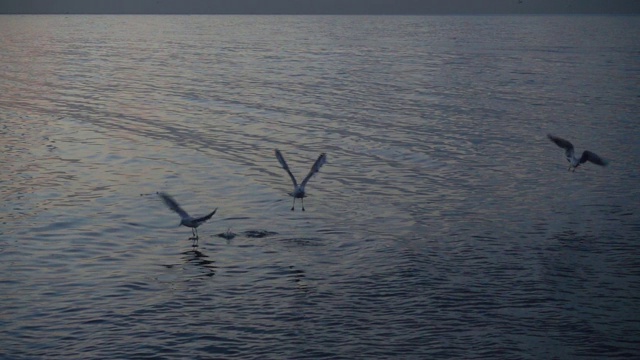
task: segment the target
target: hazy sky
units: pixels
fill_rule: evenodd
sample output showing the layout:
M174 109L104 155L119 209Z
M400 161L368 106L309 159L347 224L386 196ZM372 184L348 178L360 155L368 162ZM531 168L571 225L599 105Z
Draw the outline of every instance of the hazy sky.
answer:
M640 0L0 0L0 13L130 13L137 14L141 13L162 14L168 13L187 14L352 14L429 14L490 13L629 13L640 14Z

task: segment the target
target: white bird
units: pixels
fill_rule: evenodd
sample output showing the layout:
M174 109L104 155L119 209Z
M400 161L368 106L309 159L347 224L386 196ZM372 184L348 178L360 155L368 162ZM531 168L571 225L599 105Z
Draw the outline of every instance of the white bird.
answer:
M565 155L567 160L570 164L568 171L572 171L574 172L577 167L584 163L588 161L601 166L605 166L609 163L600 157L596 154L590 151L586 150L583 152L580 158L575 157L575 153L574 146L568 141L559 137L554 136L550 134L547 134L547 137L558 146L565 149Z
M306 197L305 188L307 183L313 175L319 172L321 166L325 164L327 158L326 153L322 153L315 162L307 175L299 185L296 179L290 170L284 158L279 150L275 148L275 154L279 162L283 168L288 174L293 182L294 188L293 192L288 194L293 197L293 202L291 210L294 211L295 202L296 198L301 199L302 207L302 211L305 211L304 206L303 198Z
M191 216L179 206L179 204L169 195L165 193L161 192L157 194L162 198L162 199L167 206L173 211L177 213L181 218L180 225L192 228L192 233L193 237L190 239L194 240L194 246L198 239L197 227L198 227L205 222L211 218L216 212L217 208L207 215L197 218Z

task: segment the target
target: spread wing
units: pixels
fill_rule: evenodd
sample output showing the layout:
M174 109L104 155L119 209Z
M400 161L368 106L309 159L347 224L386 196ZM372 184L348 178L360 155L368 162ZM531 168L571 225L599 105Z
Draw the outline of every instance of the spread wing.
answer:
M275 148L275 154L277 159L285 171L287 172L291 179L294 185L294 187L298 187L297 181L294 176L291 172L283 156L279 150Z
M311 168L309 173L307 175L302 182L300 186L302 188L304 188L306 184L314 174L318 173L321 167L326 163L326 159L327 159L326 153L322 153L315 162Z
M161 192L157 194L162 198L162 199L167 206L168 207L173 211L177 213L182 219L191 217L179 206L179 205L171 196L165 193Z
M562 138L554 136L550 134L547 134L547 137L558 146L568 151L573 151L573 145L568 141Z
M195 220L196 223L202 223L208 220L216 213L217 209L217 208L210 213L209 214L196 219Z
M600 157L596 154L590 151L586 150L587 151L584 151L580 159L580 163L584 163L588 161L601 166L605 166L609 163L608 162Z

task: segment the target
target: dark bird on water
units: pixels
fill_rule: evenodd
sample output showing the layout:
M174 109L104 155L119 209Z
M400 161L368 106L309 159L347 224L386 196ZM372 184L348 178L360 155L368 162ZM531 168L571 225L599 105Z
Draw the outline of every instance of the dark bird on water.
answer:
M306 197L305 187L307 183L311 178L314 174L318 173L320 169L326 162L327 157L326 153L320 154L307 175L299 185L296 179L290 170L288 165L285 160L281 152L276 148L275 153L277 159L283 168L288 174L293 182L294 188L293 192L288 194L293 197L293 202L291 210L294 211L295 201L297 198L301 199L302 207L302 211L305 211L303 199Z
M585 150L579 158L575 156L575 152L574 147L569 141L562 138L547 134L547 137L558 146L565 149L565 155L567 160L570 164L568 170L574 172L577 167L584 163L588 161L601 166L605 166L609 163L596 154L590 151Z
M161 192L157 194L162 198L162 199L169 209L177 213L181 218L180 225L192 228L192 233L193 237L190 239L194 240L194 246L198 239L198 235L197 228L205 222L209 220L216 212L217 208L210 213L204 216L200 217L194 217L190 216L187 212L183 210L177 202L169 195L165 193Z

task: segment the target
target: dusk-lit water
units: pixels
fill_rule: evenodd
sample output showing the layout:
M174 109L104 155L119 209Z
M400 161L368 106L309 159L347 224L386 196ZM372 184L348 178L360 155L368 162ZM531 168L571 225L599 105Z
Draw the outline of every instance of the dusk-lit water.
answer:
M298 359L303 358L520 359L631 358L640 356L640 129L640 17L535 16L463 17L75 16L0 16L0 357L4 359L213 358ZM306 212L291 212L290 180L273 155L273 148L281 149L299 180L322 151L329 161L307 186ZM570 139L579 150L593 150L612 163L606 169L587 163L572 174L561 150L545 138L548 132ZM199 248L191 249L190 231L154 194L161 190L174 196L188 212L198 216L219 208L212 220L199 228ZM229 230L237 235L230 241L217 236Z

